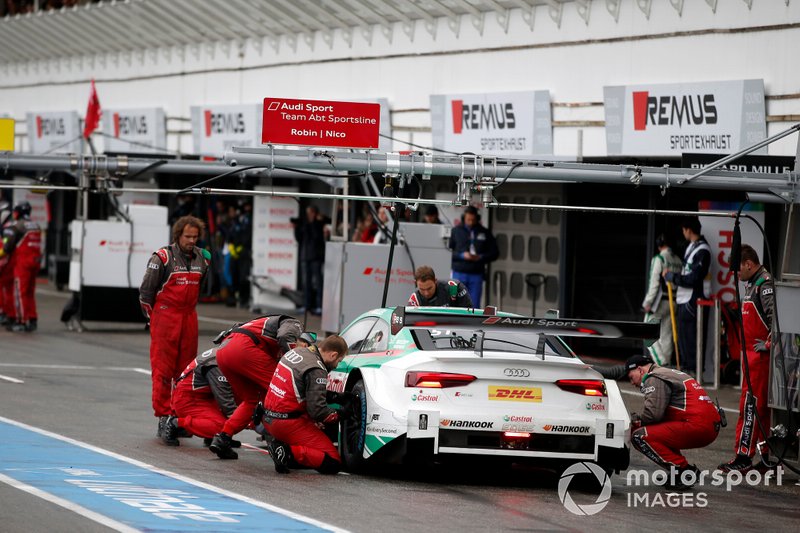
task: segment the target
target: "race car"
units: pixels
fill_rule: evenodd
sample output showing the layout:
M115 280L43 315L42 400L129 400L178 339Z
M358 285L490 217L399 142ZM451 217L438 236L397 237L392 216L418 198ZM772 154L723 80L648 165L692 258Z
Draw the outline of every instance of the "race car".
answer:
M625 470L629 463L630 419L616 382L604 379L574 354L561 336L589 336L657 338L659 325L636 323L526 317L473 309L399 307L372 310L359 316L341 334L349 346L348 355L328 377L328 390L348 398L349 415L342 418L339 433L339 449L347 469L360 472L374 462L441 461L455 457L486 457L513 462L537 462L556 469L581 461L593 461L608 472Z

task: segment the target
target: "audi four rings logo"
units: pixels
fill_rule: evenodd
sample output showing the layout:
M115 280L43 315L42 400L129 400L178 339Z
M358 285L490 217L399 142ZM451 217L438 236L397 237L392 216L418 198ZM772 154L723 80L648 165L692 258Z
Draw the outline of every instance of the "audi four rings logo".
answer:
M509 377L529 377L530 373L529 370L520 368L504 368L504 374Z

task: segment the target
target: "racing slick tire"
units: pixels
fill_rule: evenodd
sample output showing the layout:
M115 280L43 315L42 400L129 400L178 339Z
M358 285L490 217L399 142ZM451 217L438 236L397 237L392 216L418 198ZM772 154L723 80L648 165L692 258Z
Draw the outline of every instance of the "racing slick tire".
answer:
M349 415L342 418L340 422L341 426L340 433L340 454L346 470L350 472L357 472L363 470L366 460L363 455L365 443L367 419L367 403L365 387L362 380L358 380L350 391L353 395L353 400L348 409Z

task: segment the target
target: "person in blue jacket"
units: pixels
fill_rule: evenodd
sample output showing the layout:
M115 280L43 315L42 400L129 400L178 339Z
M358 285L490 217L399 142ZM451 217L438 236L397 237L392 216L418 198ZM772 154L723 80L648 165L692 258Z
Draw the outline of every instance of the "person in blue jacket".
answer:
M466 286L470 294L474 307L480 307L482 287L487 265L498 258L499 253L495 238L489 230L480 224L480 216L477 209L473 206L469 206L465 209L462 219L462 223L452 229L448 247L452 250L452 278L461 282Z

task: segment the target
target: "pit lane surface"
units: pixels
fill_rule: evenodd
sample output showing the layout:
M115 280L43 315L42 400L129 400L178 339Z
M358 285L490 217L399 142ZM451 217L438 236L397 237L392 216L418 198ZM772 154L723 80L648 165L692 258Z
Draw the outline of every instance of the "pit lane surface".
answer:
M657 530L684 530L701 528L711 531L755 529L794 530L797 524L797 504L800 492L795 475L784 473L781 486L735 487L729 492L723 487L707 486L667 500L659 487L628 487L624 476L611 476L612 494L607 506L593 516L578 516L567 511L559 498L557 477L528 469L500 470L469 467L432 468L421 472L394 470L371 476L345 475L323 476L311 471L295 471L286 476L278 476L253 433L243 432L241 440L253 446L241 449L239 461L219 461L197 438L184 440L179 448L164 447L155 437L156 424L149 407L148 336L137 326L94 323L85 333L68 332L57 320L64 296L40 293L40 330L32 334L0 332L0 377L0 399L0 417L66 437L175 475L147 481L163 489L171 489L176 475L189 480L179 491L202 481L241 505L241 496L309 519L308 531L328 526L356 531L424 530L429 531L640 529L646 524L658 524ZM111 520L105 525L5 483L0 483L0 531L99 531L117 527ZM61 460L52 452L42 457L35 442L20 446L27 437L0 423L0 475L19 481L12 469L22 460L35 468L46 460L72 463L61 467L88 470L95 459L76 452ZM702 469L710 469L730 457L735 414L729 413L730 425L711 447L686 453ZM241 320L247 313L218 306L201 306L200 315L214 317L218 322L201 322L201 349L221 328L221 322ZM163 528L173 531L217 531L216 524L187 519L165 521ZM569 494L578 505L595 504L596 493L580 493L570 485ZM149 514L131 507L130 515L120 521L137 529L153 526L136 521L136 513ZM631 468L655 471L651 463L634 451ZM737 391L729 390L719 394L723 405L736 407ZM259 530L273 530L282 526L262 514ZM624 395L632 411L640 408L640 398L634 394ZM262 507L251 505L249 513L267 511ZM254 529L239 523L238 532ZM629 384L621 384L622 390L633 391ZM71 443L57 442L59 449Z

